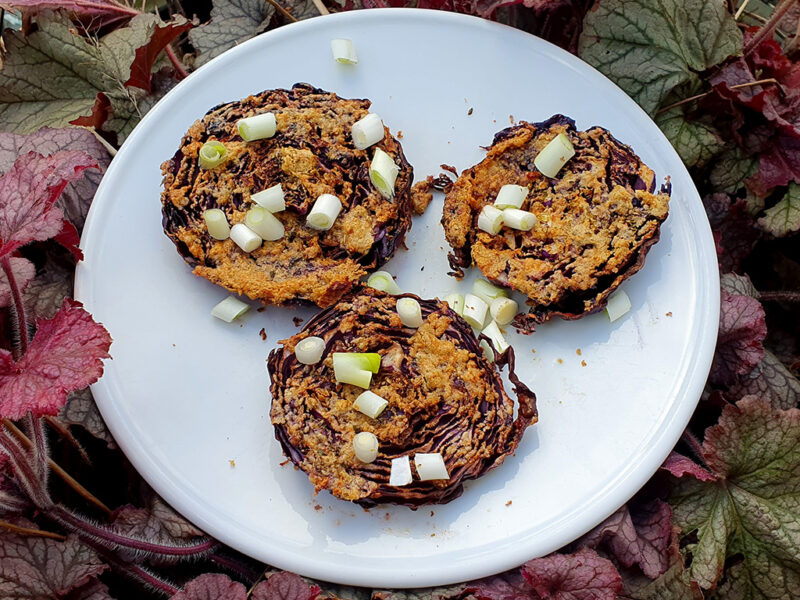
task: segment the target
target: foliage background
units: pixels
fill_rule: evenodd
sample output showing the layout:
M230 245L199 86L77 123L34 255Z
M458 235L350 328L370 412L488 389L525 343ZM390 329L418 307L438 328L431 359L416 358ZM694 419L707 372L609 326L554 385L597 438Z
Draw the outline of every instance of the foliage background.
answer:
M800 597L800 357L798 308L800 301L800 65L800 6L796 0L596 0L232 0L119 3L114 0L4 0L0 86L0 453L0 598L93 600L139 598L312 600L323 595L362 600L530 599L551 598L562 600L723 598L784 599ZM456 11L497 20L547 39L575 53L613 79L654 118L686 163L702 196L714 232L722 278L720 334L714 364L696 414L666 464L630 502L593 531L558 552L498 576L445 588L401 592L347 588L312 582L255 562L209 539L169 509L139 477L113 443L85 386L101 375L109 335L70 297L74 263L81 258L75 245L94 192L115 151L147 110L186 74L233 45L295 20L335 11L404 6Z

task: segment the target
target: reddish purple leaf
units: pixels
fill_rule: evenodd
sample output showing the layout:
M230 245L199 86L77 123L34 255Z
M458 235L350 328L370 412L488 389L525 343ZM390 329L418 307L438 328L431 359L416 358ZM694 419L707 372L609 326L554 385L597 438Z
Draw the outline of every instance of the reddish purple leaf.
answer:
M755 245L761 237L762 233L756 226L745 201L741 199L734 201L726 194L720 193L714 193L702 199L714 234L721 271L725 273L738 270L743 259L749 255Z
M70 124L85 127L92 127L99 131L107 120L111 112L111 103L107 95L102 92L98 92L97 96L91 110L90 114L79 117L69 122Z
M3 418L18 419L30 411L36 416L56 414L66 401L67 394L71 391L84 388L98 379L103 371L102 359L109 357L108 350L112 340L104 327L93 320L90 314L83 309L81 304L66 298L63 305L53 319L37 321L37 330L27 352L18 362L14 361L10 352L0 348L0 414Z
M51 0L9 0L2 5L18 9L26 16L33 16L42 11L49 10L66 10L72 19L81 21L84 25L92 30L96 30L111 24L118 24L131 18L140 12L113 0L69 0L65 2L58 2Z
M470 594L481 600L532 600L533 596L533 590L531 586L519 570L513 570L502 574L485 578L474 582L468 585L464 590L464 594Z
M63 212L53 205L68 183L81 177L84 170L97 166L96 160L84 152L68 150L57 152L47 157L31 152L18 158L10 170L0 177L0 257L5 255L32 241L41 241L55 236L62 230Z
M28 284L35 277L35 267L30 261L22 257L10 257L9 261L14 279L21 293L24 291ZM4 270L0 267L0 308L10 305L12 301L12 292Z
M125 82L125 86L134 86L143 89L149 93L152 91L151 78L152 67L161 51L180 35L193 27L192 23L180 17L175 17L176 20L156 26L153 34L148 43L136 50L134 60L131 66L130 78Z
M713 383L729 385L735 382L738 375L746 375L760 362L764 354L763 341L766 335L765 313L759 301L747 296L733 295L721 289L720 320L716 354L715 354L709 378Z
M66 219L62 221L62 228L60 232L53 237L53 240L62 246L70 252L76 261L84 260L82 251L79 247L80 239L80 235L75 226Z
M203 574L194 579L186 584L183 590L172 596L170 600L247 600L247 589L240 583L232 581L227 575L217 574Z
M97 580L94 580L88 584L74 591L70 595L69 600L114 600L112 596L110 595L108 587L103 583Z
M538 595L545 600L615 600L617 592L621 589L621 577L611 561L601 557L592 549L582 548L572 555L553 554L544 558L531 560L521 567L523 574Z
M714 475L704 468L689 458L673 451L670 454L660 468L667 471L674 476L679 478L687 474L692 476L701 481L712 481L716 479Z
M654 578L666 571L670 564L670 554L669 549L673 534L671 521L672 511L666 503L657 500L644 506L625 505L581 539L578 543L593 549L601 548L607 551L625 568L638 564L644 574L650 578Z
M318 586L309 584L302 578L294 573L286 572L280 572L272 575L264 582L259 583L254 589L251 595L251 600L312 600L318 596L321 591Z

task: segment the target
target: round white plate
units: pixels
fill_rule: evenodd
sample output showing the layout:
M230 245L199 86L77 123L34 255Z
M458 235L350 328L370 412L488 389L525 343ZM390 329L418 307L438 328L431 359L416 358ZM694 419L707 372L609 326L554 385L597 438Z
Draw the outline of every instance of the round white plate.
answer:
M269 564L323 580L364 586L413 587L458 582L498 572L557 549L587 531L628 500L656 470L679 437L695 407L710 366L718 321L718 276L712 236L698 195L681 161L653 122L619 89L579 59L529 34L487 21L444 12L388 9L352 12L291 24L242 44L192 74L146 115L112 162L98 191L81 240L86 257L77 270L76 295L113 336L112 358L92 392L118 444L147 481L182 514L219 540ZM642 270L623 285L633 303L632 311L613 325L602 312L572 323L558 320L539 327L533 336L507 335L517 351L519 374L538 394L540 422L528 431L516 454L495 470L466 486L462 496L449 504L412 510L400 506L366 510L323 493L315 497L306 476L285 463L268 418L269 397L265 358L278 341L296 332L292 317L310 318L314 310L270 307L231 325L212 318L208 312L228 292L192 275L161 228L159 164L174 153L185 130L212 106L270 88L287 87L304 81L347 97L365 97L394 132L402 131L402 144L419 180L439 171L442 163L463 169L480 161L495 132L517 119L541 121L558 112L574 117L580 129L600 124L634 149L660 178L670 175L673 185L670 215ZM446 246L440 224L442 197L437 195L424 217L415 218L406 245L388 264L402 288L427 297L468 290L475 273L460 283L447 275ZM354 68L331 60L330 39L351 37L360 60Z

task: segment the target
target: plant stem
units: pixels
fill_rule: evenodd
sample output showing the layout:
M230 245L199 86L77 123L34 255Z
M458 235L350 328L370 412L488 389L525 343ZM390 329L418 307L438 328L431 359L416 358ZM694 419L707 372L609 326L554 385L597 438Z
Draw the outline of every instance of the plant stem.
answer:
M52 428L78 452L81 457L87 464L91 464L91 459L86 451L82 446L79 441L75 438L67 427L52 416L43 417L49 426Z
M115 554L96 544L89 541L89 545L96 549L110 566L119 573L132 579L139 582L144 587L152 589L163 594L170 598L181 590L152 573L146 569L134 563L126 562L119 559Z
M737 20L739 19L741 15L744 11L748 4L749 4L750 0L744 0L737 10L734 16L734 19Z
M221 567L238 575L244 580L250 582L259 580L259 574L242 563L242 562L226 556L214 553L208 557L211 561Z
M796 0L782 0L775 8L769 19L754 36L744 47L742 53L745 57L757 48L763 40L772 35L779 22L791 8Z
M764 292L759 292L758 300L796 303L800 302L800 292L796 291L768 291Z
M293 22L297 22L297 19L286 9L282 6L275 0L267 0L267 2L273 6L277 10L286 18Z
M703 459L703 451L702 446L698 439L687 429L682 433L681 440L685 442L690 448L696 456L703 466L705 466Z
M48 459L48 465L53 472L58 476L70 487L83 498L108 515L112 512L106 505L92 494L56 463L52 459ZM20 442L28 448L32 448L32 443L23 432L16 427L10 420L4 419L2 423Z
M17 441L9 435L5 428L0 425L0 448L6 453L10 460L18 480L30 499L38 508L43 509L48 508L52 505L52 501L46 491L41 487L40 482L35 473L23 449Z
M682 105L702 98L712 93L713 89L703 93L687 98L666 106L658 110L657 114L661 113ZM778 84L777 80L773 78L768 78L750 82L728 86L730 90L739 89L759 85L770 84L768 83Z
M42 426L41 419L33 417L32 413L28 412L26 416L26 420L33 439L33 444L34 468L44 489L48 487L48 479L49 471L47 463L48 456L47 447L47 441Z
M10 262L10 258L7 254L0 261L8 282L12 295L14 310L16 317L16 325L20 347L15 360L19 360L27 351L28 347L28 333L27 318L25 312L21 291L16 281Z
M27 528L18 526L3 520L0 520L0 528L2 528L17 534L28 536L43 537L54 539L62 541L67 539L65 536L51 532L37 529Z
M325 6L322 1L323 0L312 0L312 1L314 5L320 13L322 15L326 15L330 14L330 11Z
M167 56L175 68L175 69L179 76L179 79L185 79L188 75L188 74L179 60L171 46L169 44L165 47L165 51Z

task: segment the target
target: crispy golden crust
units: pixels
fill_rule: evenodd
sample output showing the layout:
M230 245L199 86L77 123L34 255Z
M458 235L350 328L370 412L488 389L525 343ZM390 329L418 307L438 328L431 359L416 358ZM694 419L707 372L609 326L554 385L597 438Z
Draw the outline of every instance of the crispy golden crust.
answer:
M344 99L302 83L289 90L271 90L214 108L191 126L174 157L163 164L164 186L162 201L164 229L195 273L230 290L272 305L308 300L322 307L331 305L368 271L374 270L390 258L410 227L412 170L404 156L399 142L386 130L385 139L366 151L353 147L350 132L353 123L368 114L369 100ZM216 241L207 234L202 212L212 207L224 210L231 225L243 222L246 212L253 205L249 195L281 182L286 197L287 211L275 214L285 227L285 236L278 241L268 242L249 254L240 250L232 240ZM384 199L371 184L367 170L376 146L388 153L400 167L393 199ZM305 217L317 197L326 192L341 199L344 207L331 230L321 233L305 226ZM273 138L246 143L237 135L237 119L269 111L275 112L279 130ZM211 139L225 143L229 155L225 162L214 169L200 169L196 159L201 145Z
M446 194L442 222L448 243L454 248L449 260L457 275L473 263L493 282L522 292L529 297L530 313L514 322L523 330L554 316L574 319L602 308L611 292L643 265L646 252L658 239L660 226L668 215L669 187L654 194L655 175L627 146L617 141L605 129L595 127L584 132L576 131L573 120L557 115L540 124L523 123L498 133L484 160L461 174ZM506 184L522 185L531 189L523 209L535 213L538 223L527 233L504 227L497 236L477 229L477 217L484 205L493 203L499 189ZM546 178L534 167L533 159L558 133L566 133L577 152L553 180Z
M503 462L505 456L513 452L527 426L536 422L535 396L511 374L520 403L519 417L513 418L513 402L504 391L497 369L485 359L468 324L441 302L420 300L425 321L419 329L404 328L394 306L397 298L368 288L346 297L310 321L303 330L272 352L268 360L272 397L271 417L276 436L288 457L307 474L317 490L328 489L337 497L367 505L392 502L414 506L433 502L444 503L461 494L463 480L474 478ZM335 381L332 366L332 352L378 352L382 357L380 372L374 375L369 389L389 401L389 406L374 420L353 409L352 404L363 389ZM388 485L391 459L408 454L411 459L416 452L441 452L451 476L449 480L420 482L415 472L415 482L400 488ZM295 344L309 336L321 336L327 343L321 363L302 366L294 357ZM361 463L354 455L352 442L356 432L372 431L380 441L378 459L372 464Z

